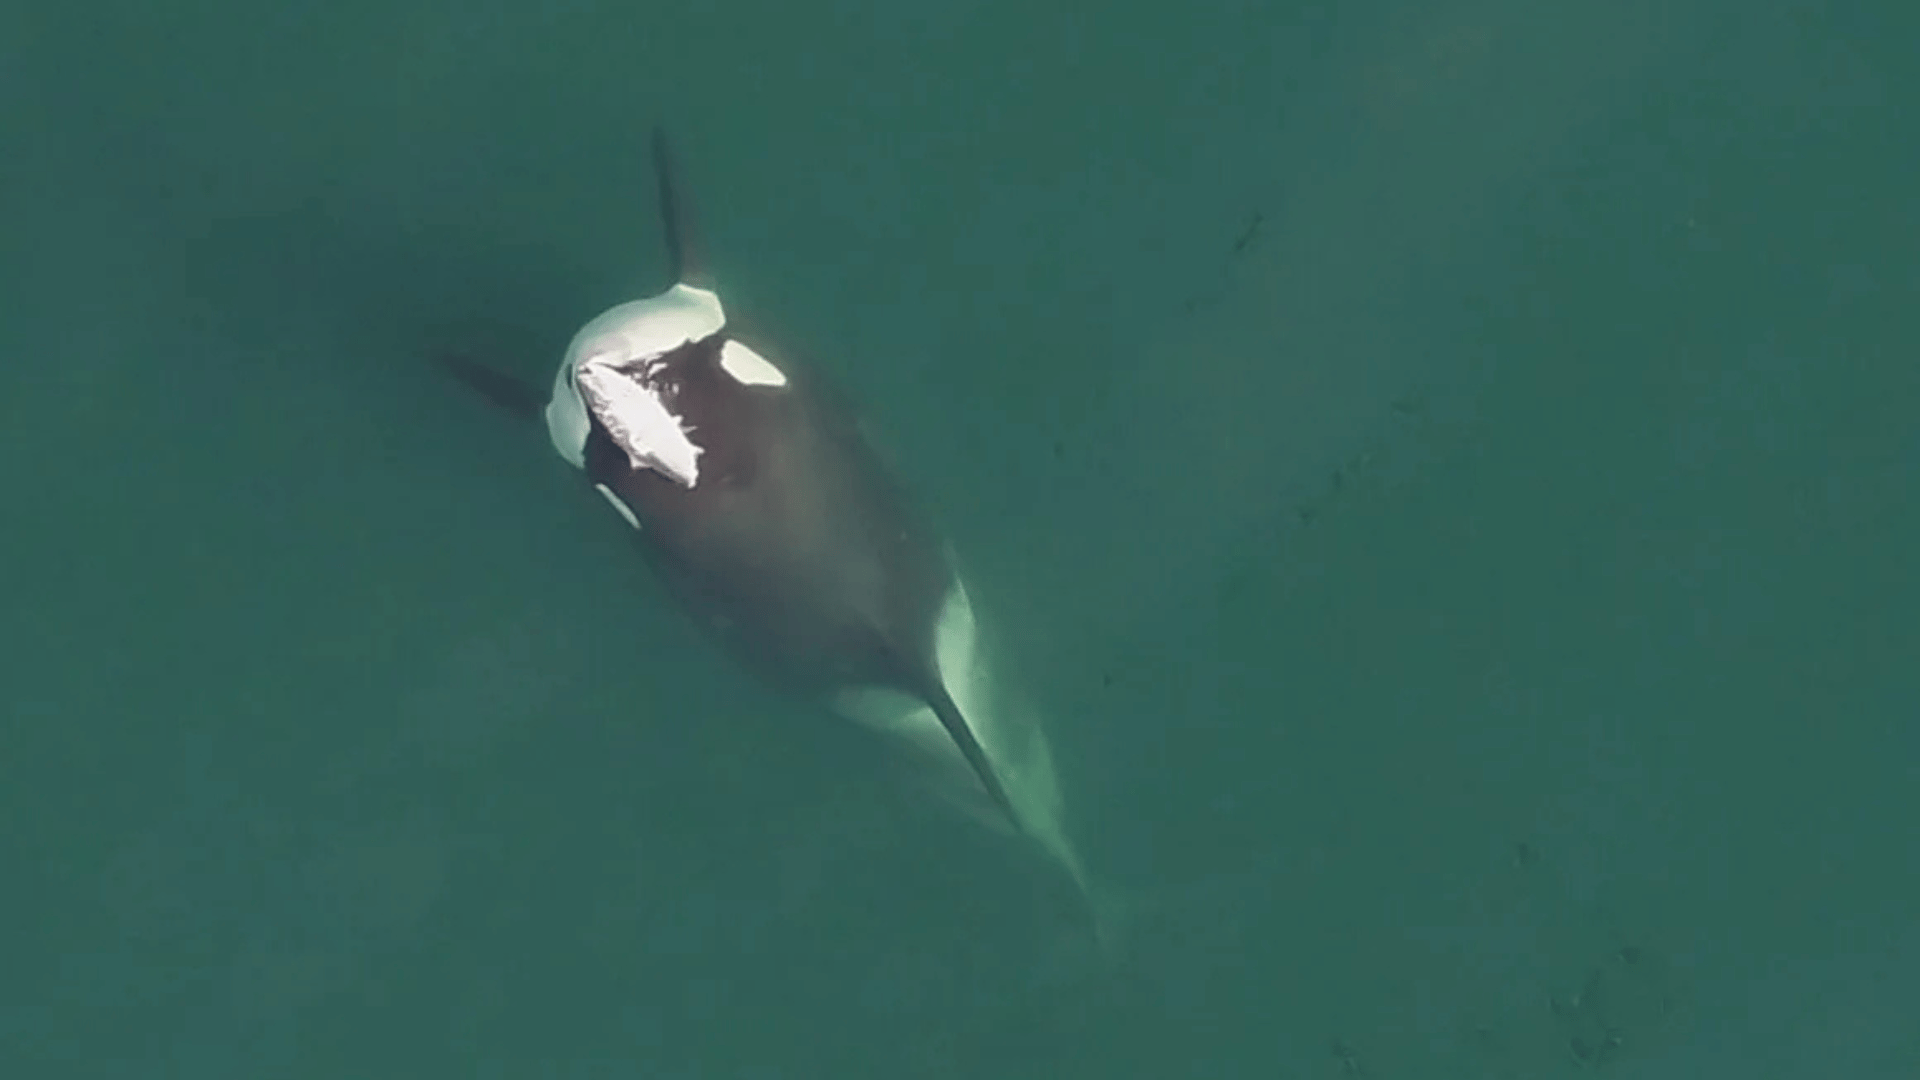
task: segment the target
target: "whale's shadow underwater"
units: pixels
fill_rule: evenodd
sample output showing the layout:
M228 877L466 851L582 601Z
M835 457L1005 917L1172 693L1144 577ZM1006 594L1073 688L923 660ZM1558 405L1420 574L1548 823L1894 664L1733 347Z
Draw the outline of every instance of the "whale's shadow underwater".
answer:
M652 144L661 220L672 282L658 295L618 304L590 321L573 338L546 394L494 367L460 357L440 357L444 366L475 390L530 422L543 419L553 446L630 526L656 573L696 619L719 635L744 662L777 685L825 704L874 731L918 783L968 817L1042 855L1069 878L1085 902L1087 925L1109 959L1115 957L1119 925L1137 904L1093 883L1069 835L1061 790L1045 728L1035 710L993 678L968 592L951 550L866 440L851 411L822 376L733 324L701 257L666 136L656 128Z

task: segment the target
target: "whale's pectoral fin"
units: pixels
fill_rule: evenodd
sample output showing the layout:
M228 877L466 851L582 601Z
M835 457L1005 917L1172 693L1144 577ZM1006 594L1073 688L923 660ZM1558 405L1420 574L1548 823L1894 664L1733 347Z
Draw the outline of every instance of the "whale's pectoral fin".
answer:
M679 182L671 147L663 126L653 129L652 142L660 216L669 259L669 271L674 282L710 289L712 284L707 275L694 226L693 213L685 192Z
M435 360L439 366L494 404L523 420L538 421L545 405L545 398L540 389L460 355L440 355Z

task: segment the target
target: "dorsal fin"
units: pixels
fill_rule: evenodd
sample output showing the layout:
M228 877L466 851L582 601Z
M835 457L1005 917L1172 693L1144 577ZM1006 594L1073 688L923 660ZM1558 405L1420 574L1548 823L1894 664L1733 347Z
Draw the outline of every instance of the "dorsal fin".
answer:
M677 181L677 174L670 144L663 126L656 126L653 132L652 145L661 222L669 259L669 269L674 282L710 289L711 285L699 248L691 208Z

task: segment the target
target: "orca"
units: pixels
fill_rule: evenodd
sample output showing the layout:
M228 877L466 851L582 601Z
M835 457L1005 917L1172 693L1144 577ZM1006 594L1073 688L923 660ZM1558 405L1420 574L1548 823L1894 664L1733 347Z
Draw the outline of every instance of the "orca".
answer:
M992 679L954 553L865 437L852 411L822 375L735 325L703 263L666 134L656 127L652 143L659 212L672 282L663 292L610 307L574 334L545 397L500 372L461 358L441 358L454 374L491 400L529 418L542 417L554 448L625 521L669 591L759 673L879 732L934 790L981 822L1030 842L1065 869L1090 906L1099 936L1103 917L1063 821L1061 794L1045 733L1035 714Z

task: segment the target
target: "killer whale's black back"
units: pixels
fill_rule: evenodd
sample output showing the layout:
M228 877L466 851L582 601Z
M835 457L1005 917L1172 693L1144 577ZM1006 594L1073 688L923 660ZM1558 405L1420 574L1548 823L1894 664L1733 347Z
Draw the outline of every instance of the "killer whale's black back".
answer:
M591 423L584 454L587 478L614 494L634 514L651 561L686 607L770 677L793 689L816 695L866 686L889 687L927 702L1008 821L1019 824L1001 781L942 681L935 652L938 622L957 582L941 539L878 457L830 387L755 342L744 342L780 368L784 385L749 384L728 373L721 360L734 331L725 323L720 330L661 356L649 380L700 449L698 481L690 488L650 468L635 467L596 418ZM676 283L710 288L665 132L656 127L653 140L662 229Z

